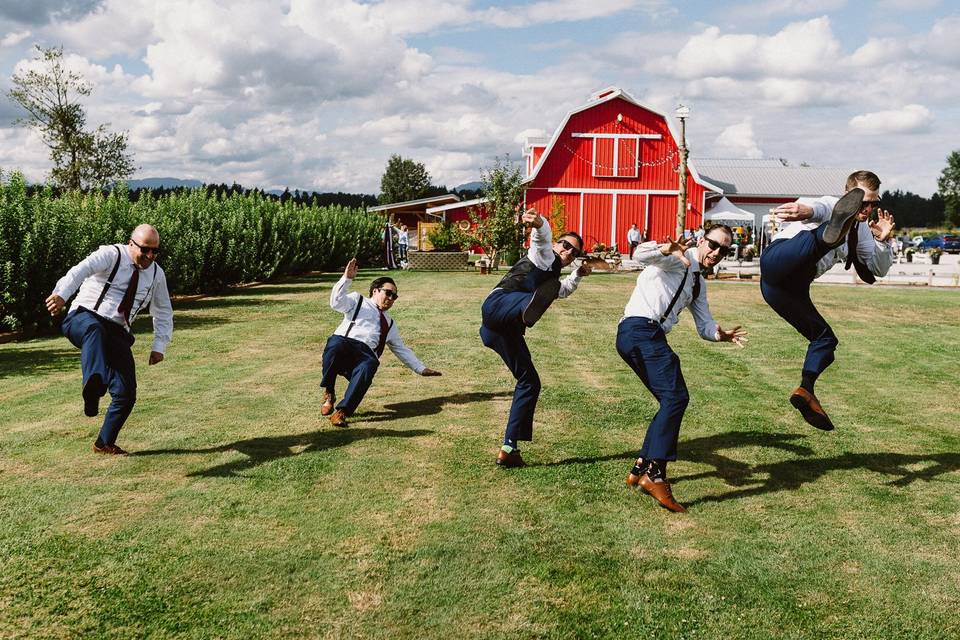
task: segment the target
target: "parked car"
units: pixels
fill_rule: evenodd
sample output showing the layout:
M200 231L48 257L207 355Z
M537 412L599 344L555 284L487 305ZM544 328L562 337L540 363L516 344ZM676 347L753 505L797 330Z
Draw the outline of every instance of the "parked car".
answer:
M939 235L935 235L937 236L932 236L923 240L920 248L925 251L935 248L943 249L944 237Z
M942 250L947 253L956 254L960 254L960 236L956 235L943 235L943 241Z

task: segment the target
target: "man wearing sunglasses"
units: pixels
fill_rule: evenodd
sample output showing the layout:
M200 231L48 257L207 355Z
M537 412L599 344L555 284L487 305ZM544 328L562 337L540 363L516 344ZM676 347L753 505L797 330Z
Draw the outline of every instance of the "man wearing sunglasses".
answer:
M329 416L330 423L338 427L347 427L347 421L355 412L372 382L379 365L379 361L386 346L410 369L422 376L440 376L440 372L427 368L404 343L394 322L387 313L399 296L397 285L391 277L379 277L371 282L368 298L348 290L357 272L356 258L349 261L342 276L330 293L330 307L344 314L344 318L333 334L328 338L322 357L322 377L320 385L325 393L320 415ZM338 375L345 377L349 382L345 395L336 406L335 383Z
M674 512L687 511L674 498L666 475L667 463L677 459L677 444L681 423L689 398L678 357L667 343L666 336L676 323L681 310L689 306L700 336L707 341L732 342L743 348L747 333L739 325L729 330L722 329L711 316L700 270L714 267L729 253L733 235L729 226L713 226L701 239L670 240L659 245L655 242L640 244L632 258L644 265L618 327L616 346L619 355L633 370L660 404L648 427L638 458L627 478L628 486L641 488L662 506Z
M482 306L482 322L480 333L483 344L498 353L517 381L502 446L496 458L496 464L505 467L516 467L525 465L518 447L520 441L531 441L534 412L541 388L540 380L524 337L526 329L536 323L555 299L569 297L576 289L581 279L590 273L591 268L583 264L561 282L561 270L582 254L583 242L578 234L571 232L562 235L556 242L552 242L552 228L535 210L528 210L520 216L524 224L532 229L528 254L519 260L486 298Z
M813 304L810 295L811 282L841 261L849 271L852 265L861 279L870 284L888 273L896 254L893 238L894 220L893 214L881 208L879 196L880 179L871 171L856 171L847 178L845 195L839 199L829 196L816 199L802 199L782 205L771 211L781 227L761 257L761 292L768 304L810 342L801 373L800 386L791 394L790 401L808 424L824 431L834 430L834 426L814 393L814 385L820 375L833 361L838 341L832 329Z
M56 316L73 294L77 294L62 325L63 334L81 351L82 391L85 415L92 418L98 414L100 398L109 391L112 398L93 449L96 453L122 455L127 453L116 444L119 432L131 412L136 400L135 364L131 349L134 339L131 328L139 311L149 304L155 333L147 365L153 365L162 361L173 331L172 310L163 269L155 262L159 254L159 234L152 225L142 224L135 228L128 243L102 246L70 270L57 283L52 294L46 300L46 307L52 316Z

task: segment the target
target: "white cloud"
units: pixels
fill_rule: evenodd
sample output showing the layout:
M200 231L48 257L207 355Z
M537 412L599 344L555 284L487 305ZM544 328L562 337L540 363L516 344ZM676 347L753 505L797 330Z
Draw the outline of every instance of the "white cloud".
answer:
M741 22L747 20L767 20L781 16L799 16L832 12L842 8L847 4L845 0L767 0L763 2L753 2L737 5L728 9L728 13L735 22Z
M27 39L31 35L32 31L26 30L25 31L15 32L11 32L4 36L0 41L0 47L13 47Z
M713 143L713 153L719 157L744 158L760 158L764 156L755 139L752 118L748 118L743 121L726 127L716 138Z
M897 110L888 110L864 114L856 116L850 120L849 126L855 133L871 135L914 133L928 131L934 119L932 112L924 106L917 104L911 104Z

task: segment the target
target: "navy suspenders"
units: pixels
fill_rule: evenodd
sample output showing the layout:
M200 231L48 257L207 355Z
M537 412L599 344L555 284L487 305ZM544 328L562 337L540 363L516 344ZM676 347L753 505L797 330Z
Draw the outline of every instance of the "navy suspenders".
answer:
M117 257L115 263L92 311L98 311L108 291L111 287L118 271L121 260L121 250L119 246L113 245L117 251ZM149 299L151 291L156 281L156 277L158 265L154 262L153 276L152 280L136 310L131 313L131 317L135 317L139 312L145 302Z
M112 285L120 264L121 258L121 251L118 246L114 245L115 249L117 249L117 258L112 270L101 292L93 309L93 311L97 311L99 308L105 296Z
M344 338L349 337L350 332L355 324L361 307L364 299L361 295L352 317L349 325L343 336ZM387 333L392 329L394 322L395 321L391 318L388 326Z

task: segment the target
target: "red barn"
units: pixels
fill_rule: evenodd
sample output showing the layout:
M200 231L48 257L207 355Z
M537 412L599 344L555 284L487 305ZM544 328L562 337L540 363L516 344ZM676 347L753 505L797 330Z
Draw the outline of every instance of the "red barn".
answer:
M528 138L523 148L527 170L525 204L548 216L561 202L565 212L567 229L580 232L589 248L595 243L614 244L623 249L628 246L626 234L633 223L651 239L660 240L675 233L678 190L679 141L670 120L664 115L643 106L620 88L611 87L593 95L587 103L569 112L551 138ZM692 230L701 224L706 192L723 193L723 189L702 179L691 162L688 166L688 206L686 226Z

